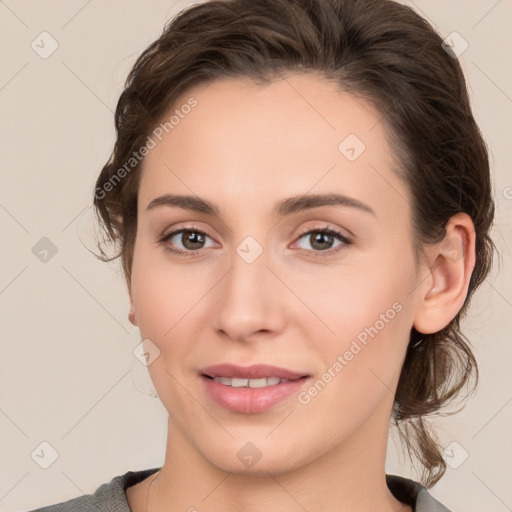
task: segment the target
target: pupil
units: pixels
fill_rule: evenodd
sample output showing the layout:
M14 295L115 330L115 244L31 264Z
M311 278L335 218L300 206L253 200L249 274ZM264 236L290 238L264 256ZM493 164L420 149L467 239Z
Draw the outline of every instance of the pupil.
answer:
M199 244L199 245L204 242L201 240L201 236L199 233L193 232L188 232L190 233L185 233L186 237L186 241L190 243L194 246L194 244ZM196 248L198 247L194 247L192 248Z
M329 240L325 241L326 237L327 239L331 239L334 237L333 236L326 233L317 233L317 234L312 236L314 236L314 240L313 247L318 241L321 245L322 240L324 244L329 242ZM326 249L325 245L324 247L320 247L321 250Z

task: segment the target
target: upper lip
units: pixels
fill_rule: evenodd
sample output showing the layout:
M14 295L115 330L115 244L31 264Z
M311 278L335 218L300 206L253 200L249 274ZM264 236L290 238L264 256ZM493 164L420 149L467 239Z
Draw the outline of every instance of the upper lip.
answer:
M293 380L309 376L305 373L293 371L285 368L264 364L256 364L245 367L227 363L206 367L200 370L201 374L211 377L217 377L240 378L253 379L274 377L284 379Z

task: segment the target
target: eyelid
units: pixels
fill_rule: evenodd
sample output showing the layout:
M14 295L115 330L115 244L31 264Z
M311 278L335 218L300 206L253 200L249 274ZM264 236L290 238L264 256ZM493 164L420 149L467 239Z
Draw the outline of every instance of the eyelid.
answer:
M346 241L351 243L355 240L355 236L347 230L345 229L347 233L343 233L343 229L330 225L329 223L325 223L323 226L319 227L314 226L310 226L301 231L297 236L296 239L302 238L303 236L312 232L319 232L330 231L337 236L339 236Z
M161 237L162 238L167 238L171 235L174 235L184 231L200 232L212 238L213 238L211 234L207 230L196 225L190 224L192 225L186 225L173 228L169 231L165 230Z

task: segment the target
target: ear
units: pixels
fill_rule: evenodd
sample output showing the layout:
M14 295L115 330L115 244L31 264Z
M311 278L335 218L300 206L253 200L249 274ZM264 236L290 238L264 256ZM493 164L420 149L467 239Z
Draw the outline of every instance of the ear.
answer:
M413 326L420 333L429 334L437 332L447 326L460 310L466 298L470 279L476 262L475 245L476 236L473 223L470 217L464 213L458 213L451 217L446 226L446 233L444 239L433 246L429 246L427 250L429 265L427 269L428 277L422 279L420 286L419 300ZM420 274L425 275L425 270Z
M136 316L134 307L131 298L130 300L129 307L129 311L128 316L130 323L135 326L138 326L138 322Z
M129 299L129 309L128 318L130 322L133 326L138 326L138 322L136 316L135 308L133 304L131 286L130 287L130 283L127 279L127 284Z

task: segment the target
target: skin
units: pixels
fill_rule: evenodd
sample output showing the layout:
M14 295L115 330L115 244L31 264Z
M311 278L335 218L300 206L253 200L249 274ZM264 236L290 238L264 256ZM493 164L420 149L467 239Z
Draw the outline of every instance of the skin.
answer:
M151 488L147 511L185 511L193 507L202 512L246 511L395 511L412 509L392 496L385 483L385 460L391 409L412 326L422 333L434 333L447 325L463 305L475 259L473 223L466 214L458 214L449 221L445 241L428 248L426 262L417 267L412 247L411 202L408 189L395 173L393 156L379 112L315 74L291 74L264 87L242 79L221 80L189 90L177 104L181 105L192 95L199 103L145 158L138 199L138 221L131 280L128 285L132 307L132 322L139 327L142 339L150 339L161 353L148 367L154 386L169 415L167 447L163 468ZM300 404L295 395L263 413L248 415L228 411L209 400L197 372L203 367L224 362L240 364L266 363L308 373L316 382L366 327L373 326L397 301L402 308L308 404ZM349 206L323 206L277 218L271 213L275 203L290 196L333 192L347 195L369 205L376 215ZM152 199L167 193L196 195L217 204L221 217L165 206L146 210ZM348 134L356 134L367 148L354 162L349 161L337 148ZM298 236L307 229L321 230L326 225L346 236L354 234L353 244L345 245L335 238L316 244L314 234ZM126 490L132 511L144 511L150 478ZM193 244L180 234L161 244L163 234L192 225L207 233L202 246ZM261 255L250 265L235 250L250 235L264 249ZM249 441L263 456L253 467L245 467L236 454ZM195 253L190 258L165 251L165 245Z

